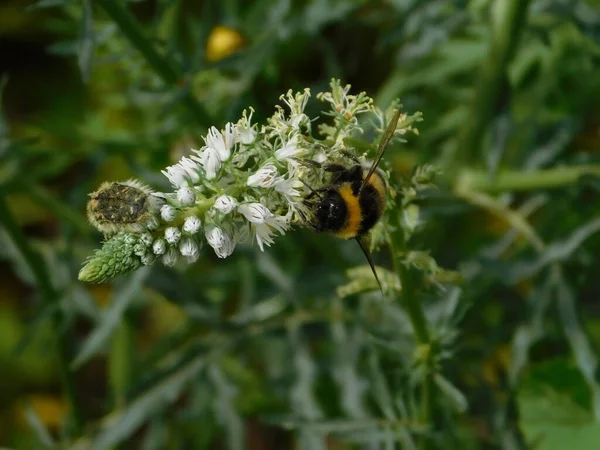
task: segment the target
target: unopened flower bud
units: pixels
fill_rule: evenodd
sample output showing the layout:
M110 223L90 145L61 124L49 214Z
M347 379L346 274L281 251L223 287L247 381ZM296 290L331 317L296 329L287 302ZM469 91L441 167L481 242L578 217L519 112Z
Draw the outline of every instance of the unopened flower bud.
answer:
M168 243L173 245L177 243L180 240L181 236L181 232L178 228L174 227L169 227L165 229L165 239Z

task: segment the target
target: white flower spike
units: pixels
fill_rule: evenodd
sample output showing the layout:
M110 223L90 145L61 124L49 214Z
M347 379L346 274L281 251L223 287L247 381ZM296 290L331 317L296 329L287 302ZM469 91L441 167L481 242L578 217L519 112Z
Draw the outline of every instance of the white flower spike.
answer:
M318 116L330 120L319 125L318 133L312 133L311 122L316 117L310 117L304 112L311 95L309 88L298 92L289 91L281 97L283 103L264 124L252 124L253 108L246 109L237 122L227 123L221 128L210 127L203 139L205 144L162 171L172 187L168 192L156 192L135 180L105 184L93 195L87 210L91 223L107 235L103 248L90 258L80 273L81 280L96 282L159 261L168 266L175 265L179 259L192 263L199 258L202 241L206 241L220 259L230 256L238 244L255 241L261 251L273 244L277 236L285 234L292 226L307 224L312 210L306 203L308 194L330 183L331 175L318 167L331 163L340 163L349 154L359 158L359 150L350 146L348 136L361 136L361 123L373 123L375 132L383 132L376 124L386 124L386 112L376 109L371 98L363 93L355 95L338 81L332 80L331 91L316 95L325 107ZM410 131L416 133L414 125L421 117L403 115L395 132L398 137ZM364 113L372 116L359 123L357 116ZM116 220L114 211L115 204L120 212Z

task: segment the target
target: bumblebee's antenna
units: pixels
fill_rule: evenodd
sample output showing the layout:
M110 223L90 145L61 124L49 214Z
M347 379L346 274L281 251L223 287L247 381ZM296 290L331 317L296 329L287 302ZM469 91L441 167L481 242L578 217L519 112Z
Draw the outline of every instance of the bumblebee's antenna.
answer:
M318 191L314 189L303 180L300 179L300 182L307 188L308 188L311 193L307 198L309 198L315 195L321 199L323 198L319 193Z
M380 141L376 158L370 168L368 173L364 178L361 186L358 193L360 193L364 187L368 182L370 178L376 169L384 153L396 130L397 125L401 115L400 108L395 113L388 125Z
M368 248L367 244L361 237L357 237L356 240L358 243L361 249L367 260L372 271L379 286L381 292L384 297L385 295L381 283L376 272L374 264Z

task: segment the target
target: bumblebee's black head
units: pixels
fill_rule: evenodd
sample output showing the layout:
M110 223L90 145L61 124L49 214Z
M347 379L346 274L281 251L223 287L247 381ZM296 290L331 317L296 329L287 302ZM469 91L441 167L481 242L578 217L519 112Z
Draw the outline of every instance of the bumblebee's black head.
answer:
M318 232L335 232L343 226L346 220L348 212L346 203L341 196L336 190L331 189L325 192L321 199L314 206L314 219L313 228Z

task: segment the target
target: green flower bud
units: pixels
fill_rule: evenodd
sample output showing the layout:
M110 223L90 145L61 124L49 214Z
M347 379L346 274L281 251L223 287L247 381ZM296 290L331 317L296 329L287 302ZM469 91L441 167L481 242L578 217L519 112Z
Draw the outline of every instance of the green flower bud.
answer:
M102 247L95 252L85 263L84 267L80 271L78 276L79 280L94 283L99 283L116 276L135 270L141 266L140 258L134 254L134 249L137 239L128 233L119 233L104 242Z

